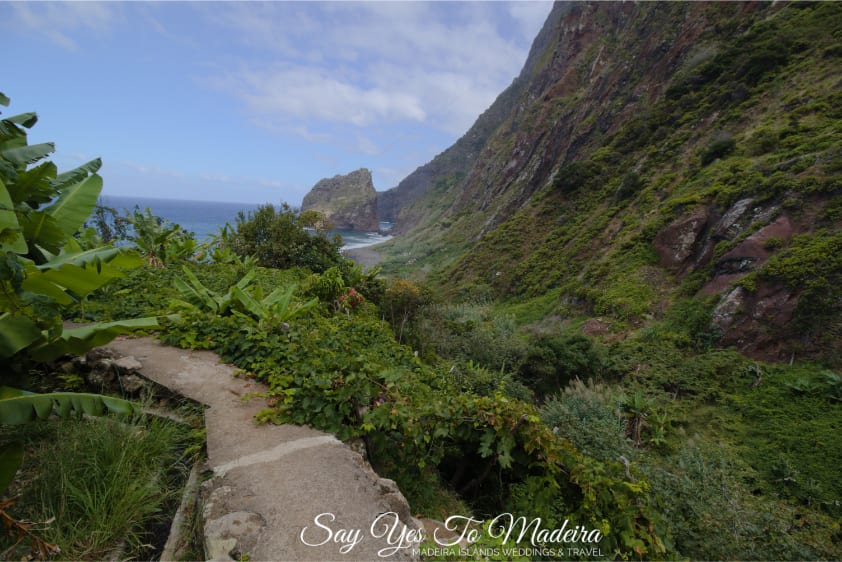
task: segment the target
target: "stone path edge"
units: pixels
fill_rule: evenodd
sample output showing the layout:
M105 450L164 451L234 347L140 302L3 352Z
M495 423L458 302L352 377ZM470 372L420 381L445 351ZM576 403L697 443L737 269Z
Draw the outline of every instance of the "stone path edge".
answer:
M116 339L105 347L120 358L133 358L136 373L179 394L206 405L205 422L207 430L208 466L214 476L200 485L199 498L206 560L231 560L235 559L293 561L418 560L418 551L410 547L396 549L386 536L376 537L370 531L381 514L395 514L395 524L416 532L423 529L423 524L412 516L407 501L393 481L379 477L361 455L332 435L304 426L257 424L253 416L267 405L264 399L242 399L266 390L265 386L250 380L236 377L236 368L220 362L216 355L207 351L184 350L167 346L149 337ZM358 531L358 543L351 545L339 543L339 530ZM315 523L319 514L329 514L319 520L333 522L330 530ZM174 550L162 553L170 557Z

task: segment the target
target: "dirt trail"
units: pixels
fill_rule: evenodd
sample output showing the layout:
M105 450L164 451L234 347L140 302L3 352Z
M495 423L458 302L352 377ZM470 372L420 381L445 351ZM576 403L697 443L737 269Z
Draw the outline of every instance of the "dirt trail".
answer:
M235 368L222 364L212 352L183 350L163 345L151 338L119 339L106 346L121 356L132 356L142 363L139 374L209 407L205 414L207 430L208 463L214 474L202 487L205 550L208 558L223 560L248 556L251 561L264 560L300 561L413 559L412 549L407 540L397 541L402 532L411 532L420 525L411 516L405 499L392 481L379 478L358 453L329 434L301 426L256 424L253 415L267 405L262 398L243 399L250 394L265 391L265 386L235 376Z

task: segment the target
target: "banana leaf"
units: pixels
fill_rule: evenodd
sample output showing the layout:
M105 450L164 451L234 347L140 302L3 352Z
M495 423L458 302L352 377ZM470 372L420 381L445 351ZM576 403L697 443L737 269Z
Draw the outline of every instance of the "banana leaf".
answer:
M37 361L52 361L64 355L79 355L95 347L106 344L118 336L139 329L153 329L159 327L157 317L148 317L94 324L75 328L64 329L60 337L54 340L45 342L32 348L29 352L30 356Z
M42 394L36 394L9 387L2 386L0 390L0 424L11 425L17 425L31 422L40 419L47 419L50 415L55 414L63 418L85 414L93 416L101 416L108 412L122 414L132 414L137 410L131 402L121 399L96 394L61 392Z

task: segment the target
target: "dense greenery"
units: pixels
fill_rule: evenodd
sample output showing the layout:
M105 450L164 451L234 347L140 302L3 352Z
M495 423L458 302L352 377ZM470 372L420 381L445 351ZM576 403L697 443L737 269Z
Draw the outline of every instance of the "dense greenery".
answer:
M154 478L162 471L160 453L170 447L165 435L157 432L152 438L163 450L139 442L135 452L146 457L145 465L129 459L129 467L146 469L126 474L125 466L116 472L104 458L90 455L104 445L113 452L124 447L125 436L115 439L120 433L110 426L104 433L111 444L104 443L102 430L88 443L91 432L84 429L72 438L55 427L51 418L75 419L100 417L107 413L133 414L138 408L123 399L87 393L56 391L61 384L52 374L52 362L66 355L79 355L133 329L158 327L155 317L139 317L69 328L64 327L63 314L68 306L83 305L86 298L144 262L134 250L105 245L92 229L81 230L93 210L102 186L98 158L66 173L58 173L56 166L45 158L55 150L51 142L29 146L26 131L38 121L34 112L1 119L0 124L0 347L0 430L0 495L17 489L20 469L28 480L32 479L33 434L59 431L45 440L60 439L70 449L54 449L41 455L40 464L46 469L35 478L59 478L44 485L39 498L28 498L20 509L40 518L37 525L19 518L15 497L0 498L3 557L18 557L27 546L32 557L46 558L62 551L48 540L59 540L70 558L81 556L101 557L120 540L128 540L159 511L162 488ZM89 489L75 475L61 470L82 470L88 478ZM123 500L118 494L137 491L136 478L143 490ZM0 105L8 105L10 100L0 93ZM51 527L49 522L61 516L63 522ZM73 550L82 543L91 545L91 549ZM122 428L119 421L105 420L93 424L113 423ZM125 479L121 482L109 478L115 474ZM16 430L7 430L6 426L25 426ZM113 525L106 530L103 520Z
M556 335L537 324L528 330L510 324L513 314L485 303L449 305L399 296L424 294L426 289L395 281L387 287L381 309L366 301L351 309L323 305L305 311L282 326L261 329L258 317L189 313L166 325L162 339L177 345L214 350L270 386L272 407L261 415L266 420L303 423L366 441L372 462L383 473L397 480L418 514L442 518L459 509L452 498L458 494L479 516L510 510L554 522L567 517L601 528L629 528L632 534L609 534L610 551L633 553L638 546L647 558L679 554L693 558L780 559L838 557L833 538L838 531L837 465L839 409L838 380L829 372L804 366L770 368L711 347L706 330L710 309L688 300L679 311L635 337L607 343L566 330ZM320 276L256 268L253 283L299 288L291 302L305 303L318 288ZM226 294L239 278L234 266L195 265L190 270L217 294ZM411 342L435 332L420 358L394 339L401 331ZM159 282L150 299L163 304L179 293ZM829 455L811 455L805 432L826 445ZM102 296L99 312L125 305L119 297ZM121 283L142 287L151 280L138 274ZM183 274L149 269L147 274L173 279ZM395 307L395 325L382 323L388 307ZM533 394L546 397L540 409L532 405ZM789 525L791 518L809 521L809 525ZM342 277L346 292L354 285Z
M339 265L341 261L338 250L341 246L341 238L331 238L323 231L308 232L303 229L313 223L312 219L302 218L284 203L277 211L272 205L262 205L257 210L246 214L240 212L233 232L223 238L224 243L240 256L254 256L260 266L283 269L299 266L306 267L315 272L320 273Z
M646 483L625 481L622 466L616 461L605 463L583 456L567 442L554 436L532 405L494 392L476 393L476 369L464 369L460 377L426 365L393 339L390 328L378 319L375 307L359 306L351 313L329 309L298 317L282 329L264 330L240 317L222 316L209 322L206 315L185 315L180 321L166 325L163 340L177 345L214 349L223 357L268 383L275 407L265 413L264 419L307 424L337 433L341 438L364 437L376 466L397 480L419 511L440 517L430 491L444 481L487 514L503 507L560 524L563 515L605 533L604 552L664 556L664 547L656 530L661 524L647 502Z
M471 176L440 180L411 212L425 214L426 226L393 242L389 282L344 260L338 250L342 242L304 229L319 221L266 205L223 230L213 245L198 249L186 232L139 212L134 215L135 244L157 268L144 267L50 309L52 327L60 316L106 320L180 312L162 324L160 338L176 346L212 350L268 386L269 407L259 415L262 421L307 424L364 442L373 466L398 482L416 514L442 519L467 508L480 518L508 511L558 527L564 519L602 531L604 559L842 559L842 438L841 313L842 279L840 120L840 6L830 3L758 6L741 15L734 6L645 5L633 8L646 17L697 10L711 23L664 88L647 88L641 69L625 75L630 98L611 100L592 114L580 113L587 90L541 95L542 107L525 104L484 150L483 181L501 182L526 135L552 140L560 132L544 128L577 113L577 152L548 163L537 149L539 178L522 174L476 209ZM766 363L725 346L722 324L714 322L722 289L704 290L724 277L756 301L781 287L797 304L790 324L777 326L764 316L759 337L788 350L789 364ZM655 242L666 227L694 213L709 220L690 259L665 267ZM613 58L629 68L623 47L644 42L631 24L584 58L582 68ZM735 266L719 260L780 218L793 225L793 233L758 238L753 251L763 260ZM10 244L32 214L9 189L18 225L5 209L4 242ZM753 210L718 232L712 225L742 204ZM44 265L51 256L21 245L16 254ZM15 271L10 265L5 282L17 290Z
M728 283L719 257L782 216L804 237L791 240L789 233L765 243L769 253L802 254L804 264L815 257L789 246L805 247L807 237L831 251L824 239L839 231L840 154L840 6L832 3L770 4L740 11L737 4L642 4L630 13L628 25L579 52L576 69L604 67L623 79L607 99L590 100L606 92L592 80L563 80L551 87L565 71L563 60L549 56L532 69L540 96L512 103L511 125L499 129L488 141L481 166L443 192L433 189L414 206L429 211L430 222L389 243L384 271L425 278L448 295L518 300L520 304L541 300L544 315L609 317L618 331L636 329L683 297L692 296L709 284ZM796 354L838 361L838 337L839 267L831 260L809 284L782 278L769 269L748 280L744 287L759 295L784 280L800 300L797 322L783 327L759 317L757 330ZM686 53L665 78L655 78L647 64L657 65L660 57L636 30L661 21L704 21L705 31L692 46L666 32L662 42ZM702 210L710 217L693 253L682 265L662 269L654 241L671 222ZM746 200L751 211L728 231L716 231L717 220ZM550 162L556 138L569 130L576 148ZM610 21L612 8L597 9ZM822 229L813 230L813 216Z
M419 350L447 355L454 364L472 359L533 387L540 398L542 419L586 454L605 461L624 457L650 485L650 498L666 522L669 551L694 559L834 559L840 557L840 407L838 389L842 336L839 243L842 177L840 163L840 5L792 2L735 14L731 5L707 5L698 16L708 22L707 32L692 46L662 96L651 94L659 85L646 81L650 71L625 56L645 44L633 18L608 41L598 42L581 67L610 69L624 79L612 98L589 103L606 89L602 79L573 82L574 92L557 87L515 104L510 123L489 140L475 178L495 198L470 197L471 177L444 194L432 192L416 206L436 210L435 219L387 245L386 271L428 279L430 291L460 303L421 313L403 332L417 335ZM791 322L777 322L775 307L753 316L743 305L734 314L758 325L754 332L732 329L729 341L746 345L758 357L811 358L817 364L768 365L723 348L723 329L710 321L721 295L709 293L714 280L727 295L727 265L717 260L782 216L795 231L759 240L770 259L738 272L749 303L783 290L797 305ZM682 265L663 268L655 247L656 236L673 222L702 210L710 218L693 253ZM546 161L561 130L570 130L578 148L547 167ZM649 5L634 10L652 30L655 13L693 11L691 5ZM752 209L732 231L715 231L717 221L741 202ZM498 323L515 325L512 335L496 339ZM536 156L510 173L519 156L531 149ZM551 85L558 74L534 72ZM636 107L623 115L612 107Z

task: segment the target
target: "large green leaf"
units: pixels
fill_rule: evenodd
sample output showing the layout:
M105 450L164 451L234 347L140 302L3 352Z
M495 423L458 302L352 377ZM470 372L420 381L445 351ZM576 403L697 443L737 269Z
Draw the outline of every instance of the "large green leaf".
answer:
M78 416L82 414L94 416L101 416L108 412L123 414L133 414L136 410L135 406L129 401L96 394L66 392L43 394L35 394L8 387L0 387L0 424L11 425L17 425L34 421L38 419L47 419L52 413L63 417Z
M56 269L68 264L79 266L98 265L106 262L114 268L126 270L140 267L145 261L134 251L128 248L117 248L108 246L82 251L75 250L78 246L69 241L65 248L63 253L55 257L48 262L37 266L40 270Z
M0 120L0 149L5 148L9 148L11 147L4 144L13 139L20 138L25 136L25 132L16 125L6 120ZM7 165L9 163L4 161Z
M243 291L237 286L233 286L230 290L231 295L235 298L242 304L246 311L253 315L258 320L263 319L267 314L265 307L263 307L261 302L258 301L248 294Z
M184 295L186 300L191 304L201 309L210 311L216 313L220 313L221 302L221 297L206 288L190 269L185 265L182 269L188 280L189 284L176 277L175 284L176 288Z
M20 218L23 231L23 235L30 245L42 248L53 254L58 254L67 239L67 236L57 222L56 219L45 211L33 211ZM40 261L41 257L35 257ZM37 251L32 253L37 255Z
M52 185L53 189L60 190L66 187L86 179L89 175L94 174L101 168L102 162L100 158L96 158L72 170L60 174L56 177Z
M56 222L68 238L78 231L91 214L95 206L103 185L102 179L98 174L93 174L85 179L62 190L61 194L55 202L45 210L55 218Z
M0 179L0 246L5 251L10 251L20 254L26 253L27 249L27 245L15 212L14 213L13 203L4 183Z
M84 353L93 348L108 343L117 336L139 329L153 329L159 326L156 317L149 317L95 324L76 328L65 329L59 339L42 344L31 349L29 353L32 358L39 361L51 361L63 355L78 355Z
M27 276L22 285L24 289L34 292L43 292L54 297L54 292L45 290L45 284L51 284L62 290L71 290L76 297L84 297L116 278L121 276L122 272L112 267L101 266L99 271L94 267L83 267L67 263L56 269L32 269L28 270ZM62 299L61 304L68 304L73 301Z
M20 114L5 118L5 120L18 124L26 128L31 128L37 123L38 117L35 112L29 112Z
M22 442L16 441L0 446L0 496L4 495L23 461L24 450Z
M9 187L10 189L9 193L14 203L28 202L33 201L39 204L44 204L49 202L56 196L57 192L52 183L56 176L57 172L57 167L53 162L47 161L34 167L18 173L15 183Z
M31 272L26 278L22 284L23 288L33 293L47 296L55 300L58 304L65 305L71 304L76 301L72 296L68 294L66 288L62 285L57 284L48 277L44 276L40 271Z
M9 98L2 92L0 92L0 105L7 107L10 103L10 98Z
M55 149L54 143L42 143L38 144L21 146L7 149L2 151L2 156L7 160L18 166L22 166L34 163L52 153Z
M79 245L71 238L65 246L66 251L43 264L35 266L30 265L27 269L27 275L22 284L23 288L32 292L49 296L61 304L71 304L74 299L65 292L70 289L76 297L83 298L116 278L122 276L125 270L136 268L143 264L143 259L134 251L124 248L103 247L79 252Z
M41 331L35 323L30 319L26 317L13 315L10 313L6 313L0 316L0 357L10 357L19 351L36 342L42 335Z

